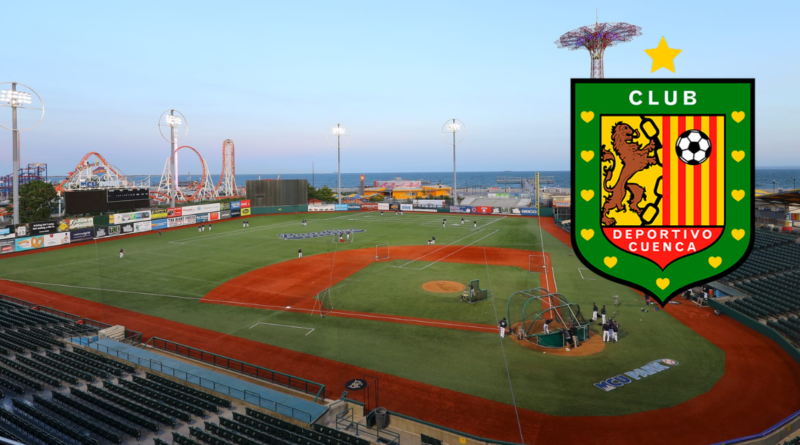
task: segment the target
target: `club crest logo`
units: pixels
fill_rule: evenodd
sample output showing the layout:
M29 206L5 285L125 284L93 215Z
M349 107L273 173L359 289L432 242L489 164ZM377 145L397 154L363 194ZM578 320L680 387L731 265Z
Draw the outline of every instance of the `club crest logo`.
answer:
M610 279L628 284L665 302L687 288L708 282L725 274L745 260L752 246L754 225L754 80L664 80L602 79L604 80L572 80L572 244L583 262L596 272Z

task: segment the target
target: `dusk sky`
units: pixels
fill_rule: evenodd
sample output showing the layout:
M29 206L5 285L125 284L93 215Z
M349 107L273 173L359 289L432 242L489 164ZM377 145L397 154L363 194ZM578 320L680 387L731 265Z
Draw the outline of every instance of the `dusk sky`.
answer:
M733 77L756 78L757 166L799 165L800 63L795 42L800 1L723 3L694 1L632 2L447 1L365 2L242 1L92 2L28 1L7 5L1 34L7 52L0 67L0 81L18 81L32 86L44 99L47 111L42 125L21 135L22 163L47 162L51 176L71 171L84 154L96 150L127 174L161 174L170 146L158 134L157 119L164 110L175 107L186 115L191 129L185 143L200 151L214 174L219 175L222 141L230 137L236 144L238 174L310 173L313 160L317 172L336 171L336 151L325 142L326 127L340 121L353 131L352 143L343 151L342 172L451 171L452 152L439 135L445 119L458 118L467 125L467 139L458 147L459 171L568 170L569 166L569 79L589 77L589 53L556 48L555 41L563 32L594 23L597 5L600 21L622 21L642 26L644 35L605 52L605 77L659 78ZM663 35L670 47L684 50L675 60L676 73L663 70L650 74L652 60L643 50L656 47ZM0 130L0 174L11 173L11 132ZM188 155L181 160L181 172L200 170L199 162ZM0 122L8 126L10 110L1 109Z

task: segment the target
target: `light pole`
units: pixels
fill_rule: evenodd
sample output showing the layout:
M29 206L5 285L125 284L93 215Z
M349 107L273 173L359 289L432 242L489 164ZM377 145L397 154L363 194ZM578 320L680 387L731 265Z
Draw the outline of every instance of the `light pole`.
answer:
M340 205L342 201L341 184L341 148L346 147L349 143L351 139L351 133L347 127L344 124L338 123L329 128L326 138L330 145L337 147L338 157L338 179L337 184L338 202Z
M184 140L188 134L188 122L183 114L179 110L171 109L162 113L158 124L160 133L164 139L170 142L170 188L168 192L171 199L171 207L175 207L175 200L179 190L178 185L178 174L177 151L179 139ZM169 128L169 139L164 133L164 128ZM182 137L179 136L180 129L184 129L184 133Z
M12 190L13 196L12 200L13 204L13 222L16 226L20 222L19 191L19 170L20 166L19 153L20 149L19 136L19 132L29 130L39 125L44 116L44 104L37 92L26 85L16 82L5 82L0 85L10 84L11 90L4 89L0 91L0 105L11 108L12 112L12 119L11 128L5 126L0 124L4 128L8 129L12 131L12 161L13 177ZM18 128L18 116L17 109L25 109L41 111L41 115L35 124L22 129ZM32 104L32 93L17 90L18 85L24 87L31 91L37 98L42 108L26 106Z
M446 121L442 129L442 137L445 143L450 144L452 143L453 151L454 176L453 191L453 205L458 205L456 163L456 145L464 140L466 133L466 127L459 119L451 119Z

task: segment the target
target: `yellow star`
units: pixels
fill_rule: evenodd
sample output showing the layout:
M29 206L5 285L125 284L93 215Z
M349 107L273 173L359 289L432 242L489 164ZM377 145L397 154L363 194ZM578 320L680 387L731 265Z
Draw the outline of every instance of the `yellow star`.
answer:
M646 49L645 51L653 60L651 73L656 71L661 68L665 68L675 73L674 62L674 58L683 50L677 49L669 48L664 37L663 36L657 48L651 49Z

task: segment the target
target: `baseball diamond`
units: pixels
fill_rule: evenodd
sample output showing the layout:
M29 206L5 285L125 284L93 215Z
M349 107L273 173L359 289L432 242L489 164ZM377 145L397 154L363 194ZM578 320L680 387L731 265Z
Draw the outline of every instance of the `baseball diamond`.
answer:
M380 403L390 410L480 437L520 443L516 411L526 443L546 444L580 440L589 429L606 428L617 443L637 443L647 437L647 443L710 442L764 428L779 420L800 396L800 384L787 384L800 366L768 340L728 318L710 317L692 304L668 305L663 310L643 312L642 294L608 280L583 280L566 232L555 226L551 218L476 216L477 226L440 226L441 216L410 212L401 217L380 217L379 212L363 212L272 215L248 218L249 228L236 221L217 222L212 233L199 233L191 227L166 230L161 234L129 235L34 253L9 254L1 258L0 293L142 332L146 337L157 336L325 384L330 400L341 396L346 381L372 374L380 380ZM332 233L356 226L365 228L356 242L343 244L312 237L287 243L278 236L303 220L314 231ZM594 302L613 309L607 315L621 324L617 343L603 343L601 326L579 314L590 314ZM461 298L475 279L488 299L464 305ZM723 432L703 427L717 417L721 421L737 411L743 415ZM539 313L543 316L525 330L539 337L516 336L520 323L514 319ZM572 325L587 329L570 346L560 335ZM497 323L507 312L512 318L505 341L497 336ZM536 289L537 298L523 308L526 298L508 298L523 289ZM322 291L330 301L324 317L313 317ZM771 403L754 412L750 407L766 391L774 395ZM388 259L375 259L375 245L388 244ZM461 414L462 409L485 412L480 423ZM451 293L431 294L427 289L450 283ZM776 380L758 378L765 366L775 370ZM658 421L666 415L682 424L680 430ZM541 333L546 318L554 318L547 336ZM109 261L121 248L126 252L123 261ZM463 408L441 411L442 403ZM726 405L725 414L710 407ZM559 294L560 304L546 296ZM435 234L437 245L425 244ZM367 395L350 393L358 401ZM298 245L305 255L297 259Z

